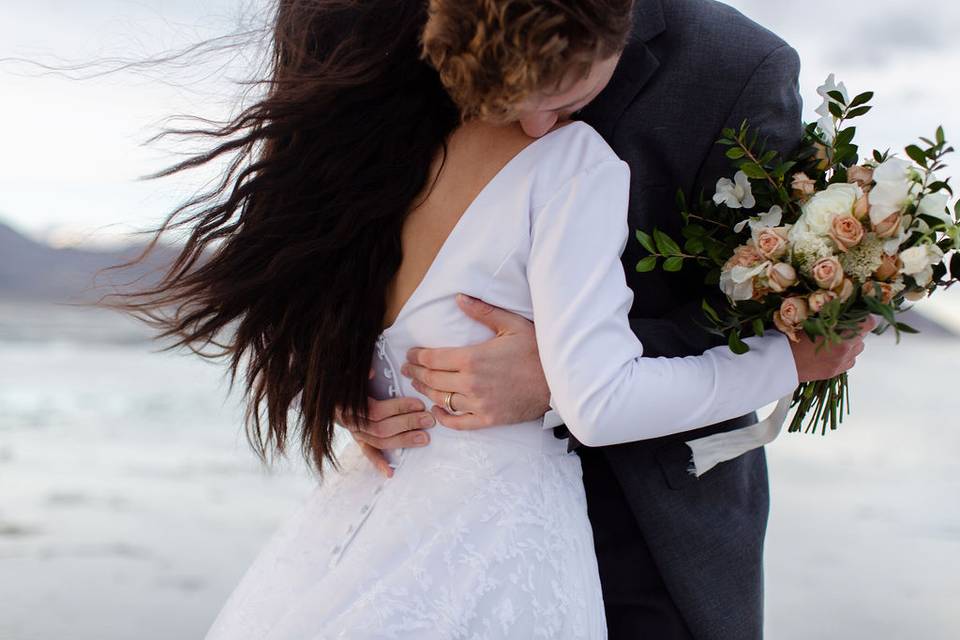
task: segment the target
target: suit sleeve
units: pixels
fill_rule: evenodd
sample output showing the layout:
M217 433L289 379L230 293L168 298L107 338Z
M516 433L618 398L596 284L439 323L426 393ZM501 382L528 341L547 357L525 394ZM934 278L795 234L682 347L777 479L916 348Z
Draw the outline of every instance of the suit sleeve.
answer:
M767 146L785 155L793 153L802 138L802 104L798 84L800 61L796 51L787 45L783 45L767 55L754 70L715 137L719 140L723 127L737 128L745 120L767 140ZM694 294L690 301L660 318L635 318L630 322L634 332L647 347L648 355L669 356L696 354L718 344L718 338L702 328L706 321L701 309L702 299L711 299L719 309L726 304L717 286L704 284L704 273L691 267L685 267L690 270L686 279ZM711 196L720 177L730 177L733 171L730 160L726 158L724 146L712 145L699 170L692 194L698 198L701 192ZM662 206L669 210L675 210L672 193L666 193Z
M603 446L653 438L698 428L748 413L793 391L798 380L789 343L779 332L747 340L752 351L740 357L723 346L700 355L681 358L643 358L643 347L627 320L634 294L627 285L620 258L628 237L627 213L630 169L620 160L611 159L584 170L565 183L546 204L533 213L531 247L527 268L538 346L552 401L573 436L587 446Z

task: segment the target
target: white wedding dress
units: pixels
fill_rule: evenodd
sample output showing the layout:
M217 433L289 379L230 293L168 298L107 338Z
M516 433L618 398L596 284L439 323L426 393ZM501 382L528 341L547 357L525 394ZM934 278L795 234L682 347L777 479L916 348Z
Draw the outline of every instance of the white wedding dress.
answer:
M393 452L396 476L384 480L351 444L341 456L342 471L331 471L300 511L281 528L253 564L209 631L208 640L431 639L597 639L606 637L603 606L578 457L538 421L469 432L434 427L429 447ZM749 412L790 392L798 381L789 348L782 335L750 340L753 351L740 359L721 348L694 359L640 359L642 350L626 319L632 299L619 259L627 238L628 168L589 125L573 122L532 143L502 168L464 213L416 290L377 343L373 396L419 396L398 370L409 348L470 345L490 338L490 330L463 315L454 301L459 291L536 320L538 344L556 409L582 442L598 445L637 440L695 428Z

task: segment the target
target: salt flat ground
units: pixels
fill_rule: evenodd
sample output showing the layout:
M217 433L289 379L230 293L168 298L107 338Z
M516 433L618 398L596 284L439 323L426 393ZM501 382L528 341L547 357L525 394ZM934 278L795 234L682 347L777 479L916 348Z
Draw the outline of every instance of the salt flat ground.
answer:
M220 367L181 355L151 353L139 330L121 320L61 309L4 305L0 307L0 639L147 640L200 638L247 564L278 522L295 508L315 483L303 466L293 462L269 474L260 467L242 440L238 396L228 397ZM887 336L871 339L870 349L853 376L855 415L827 438L785 434L769 448L773 500L767 551L767 636L773 640L915 638L934 640L960 638L960 452L960 339L910 336L898 349Z

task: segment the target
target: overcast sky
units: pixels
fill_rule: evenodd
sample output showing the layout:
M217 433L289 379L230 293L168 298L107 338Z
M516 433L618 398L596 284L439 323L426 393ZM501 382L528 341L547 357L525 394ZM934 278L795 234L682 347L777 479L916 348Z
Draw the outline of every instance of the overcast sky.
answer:
M123 73L84 82L41 74L26 65L0 62L0 120L3 124L0 148L0 217L33 234L63 241L80 234L107 237L124 230L152 226L196 185L195 181L138 182L136 178L165 166L173 158L168 149L141 146L164 117L177 113L224 114L231 104L231 87L220 68L166 69L146 75ZM928 0L912 3L871 0L810 0L800 3L783 0L733 0L729 3L784 37L799 50L804 63L801 81L808 120L817 104L815 88L833 70L853 91L876 90L875 111L861 126L864 143L899 148L943 122L949 135L960 142L960 43L960 5L953 0ZM4 0L0 5L0 56L67 62L114 57L138 59L231 31L245 8L264 6L266 0L35 0L28 2ZM227 68L226 75L241 76L244 61Z

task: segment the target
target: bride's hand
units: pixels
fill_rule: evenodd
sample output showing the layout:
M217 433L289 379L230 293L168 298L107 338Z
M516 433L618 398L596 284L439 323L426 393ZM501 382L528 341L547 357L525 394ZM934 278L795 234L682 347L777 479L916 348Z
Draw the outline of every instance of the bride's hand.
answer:
M350 419L341 414L336 421L347 429L359 446L364 456L386 477L393 477L393 470L383 452L385 450L426 447L430 442L429 434L424 430L434 427L436 423L434 418L426 409L422 401L415 398L394 398L381 401L368 397L367 419L362 421Z
M474 430L499 425L514 424L538 419L548 411L550 394L540 361L533 323L523 317L492 306L480 300L461 295L457 299L458 305L467 315L489 327L497 335L484 343L464 348L430 349L417 348L408 351L408 362L401 368L401 373L412 380L414 388L431 399L436 405L430 410L441 425L458 430ZM443 409L447 396L452 393L450 402L455 414Z

